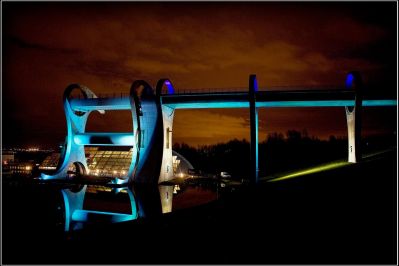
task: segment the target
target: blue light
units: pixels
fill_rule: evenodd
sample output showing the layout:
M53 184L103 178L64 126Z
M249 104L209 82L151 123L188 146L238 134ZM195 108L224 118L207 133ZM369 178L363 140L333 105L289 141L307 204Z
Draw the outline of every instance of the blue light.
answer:
M168 94L173 94L175 93L174 88L170 81L168 80L167 80L163 83L167 86L168 92Z
M258 86L257 79L255 74L251 74L253 75L250 75L249 80L249 91L253 91L252 90L255 92L259 91L258 90Z
M53 176L45 174L46 173L41 173L40 178L40 179L45 180L49 180L53 178Z
M132 214L115 213L111 212L107 212L88 210L75 210L72 215L72 220L76 222L86 222L91 220L100 221L107 221L113 223L128 221L136 219L136 216Z
M354 106L355 101L353 100L338 100L340 101L335 100L319 101L315 101L311 100L313 101L281 101L261 102L257 102L256 105L258 107L339 107L350 106Z
M71 212L70 208L70 204L68 195L65 190L61 190L61 192L63 196L65 211L65 231L69 231L70 227L70 222L71 222L70 218L71 218L70 212Z
M130 110L131 108L130 97L126 97L125 96L121 97L111 98L107 98L77 99L72 99L69 101L72 110L88 112L88 111L99 110Z
M350 89L352 88L352 84L354 79L354 75L351 73L350 72L347 76L345 84L346 86L346 88Z
M208 109L218 108L216 109L222 108L220 109L227 108L249 108L249 102L247 101L237 101L233 102L209 102L189 103L183 103L165 104L166 106L177 109L205 109L210 108Z
M313 101L263 101L265 102L257 101L255 106L259 108L284 107L337 107L354 106L355 102L354 100L321 100L317 101L311 100ZM249 103L245 100L240 101L232 101L207 102L185 103L181 103L165 104L171 108L182 109L190 109L221 108L219 109L228 108L249 108ZM397 106L397 100L363 100L363 106Z
M116 145L129 146L133 146L134 144L134 137L133 133L129 134L126 134L118 136L117 135L115 142L118 144ZM115 137L114 138L115 140Z
M362 103L363 106L397 106L397 100L363 100Z
M80 145L86 145L107 146L111 146L115 145L124 146L133 146L134 144L134 137L133 133L84 133L80 134L77 134L73 137L75 144ZM101 143L101 139L105 139L110 142L102 142ZM97 137L100 141L96 141Z

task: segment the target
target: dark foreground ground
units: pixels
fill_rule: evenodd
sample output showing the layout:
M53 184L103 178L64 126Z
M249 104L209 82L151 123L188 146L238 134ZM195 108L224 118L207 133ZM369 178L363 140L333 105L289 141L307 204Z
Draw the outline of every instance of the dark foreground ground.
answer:
M397 207L396 200L397 161L396 151L378 156L367 162L329 171L273 183L264 183L255 188L244 188L226 195L219 201L186 210L182 210L160 217L91 229L66 237L48 228L54 228L54 222L45 221L46 211L55 210L48 201L48 197L42 197L40 192L22 194L3 184L3 234L2 259L5 264L13 263L20 264L33 263L70 264L74 263L107 264L125 263L130 264L196 263L283 264L396 264ZM46 201L49 207L38 212L30 207L29 202L35 201Z

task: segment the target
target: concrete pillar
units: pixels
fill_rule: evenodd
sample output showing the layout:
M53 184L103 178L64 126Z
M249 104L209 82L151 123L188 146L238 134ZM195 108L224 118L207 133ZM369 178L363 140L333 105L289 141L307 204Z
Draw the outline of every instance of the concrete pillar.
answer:
M174 113L174 109L167 106L162 105L162 101L161 96L167 94L174 94L174 88L172 82L168 79L160 79L157 84L156 89L156 93L160 110L162 115L162 129L163 133L161 137L162 137L163 141L162 151L158 152L162 154L162 160L161 167L159 175L158 183L168 181L174 178L173 167L173 161L172 148L173 144L172 140L173 128ZM169 196L170 192L164 192Z
M348 162L355 163L361 161L361 123L362 101L362 86L363 86L360 74L357 72L351 72L347 74L346 83L346 88L350 89L355 91L355 103L353 107L351 105L350 107L346 106L345 108L347 121L348 135Z
M250 75L249 80L249 93L250 115L250 182L255 185L258 181L258 171L259 173L258 164L258 111L256 107L256 93L258 89L256 75Z
M138 152L136 156L136 163L131 175L131 181L138 183L145 183L154 185L166 181L173 179L172 133L173 131L173 125L174 109L163 105L161 97L164 94L174 94L174 89L170 80L166 79L162 79L158 81L155 92L148 83L141 81L136 81L131 88L131 102L133 117L137 117L136 121L137 127L136 131L140 133L138 137Z

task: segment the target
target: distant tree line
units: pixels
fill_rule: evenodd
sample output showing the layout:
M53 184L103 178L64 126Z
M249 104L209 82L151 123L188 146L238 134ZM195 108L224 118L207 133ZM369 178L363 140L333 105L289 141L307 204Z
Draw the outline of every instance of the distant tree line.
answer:
M285 135L281 133L272 133L263 141L259 143L259 164L260 176L268 175L279 172L306 167L329 161L347 158L347 138L330 136L328 140L321 140L313 136L309 136L306 130L300 131L292 130L288 130ZM184 156L192 163L194 167L207 173L219 173L222 171L226 171L239 178L244 178L248 176L250 165L250 143L245 139L240 140L235 139L225 143L220 143L213 145L205 145L195 148L183 143L175 143L173 149ZM362 146L364 152L388 146L388 143L396 143L391 139L370 137L363 140Z

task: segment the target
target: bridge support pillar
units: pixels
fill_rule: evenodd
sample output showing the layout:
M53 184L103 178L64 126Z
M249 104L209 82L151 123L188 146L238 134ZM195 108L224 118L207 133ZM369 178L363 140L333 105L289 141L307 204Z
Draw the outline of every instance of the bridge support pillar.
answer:
M347 89L351 89L355 91L355 103L353 107L346 106L345 109L347 122L348 134L348 162L355 163L361 161L361 123L362 101L362 82L360 74L357 72L350 72L347 76L345 85Z
M250 115L250 183L254 184L258 183L258 171L259 173L258 164L258 110L256 107L256 93L258 89L256 75L252 74L249 78L249 93Z
M131 176L131 181L138 183L143 183L155 185L161 182L168 181L174 178L173 167L172 144L173 121L174 115L174 108L162 105L162 95L173 94L174 90L172 83L169 79L162 79L158 81L155 92L150 85L143 81L138 81L134 82L131 89L132 106L132 112L136 114L136 118L133 122L137 124L135 131L139 132L138 139L138 152L136 158L136 164Z

